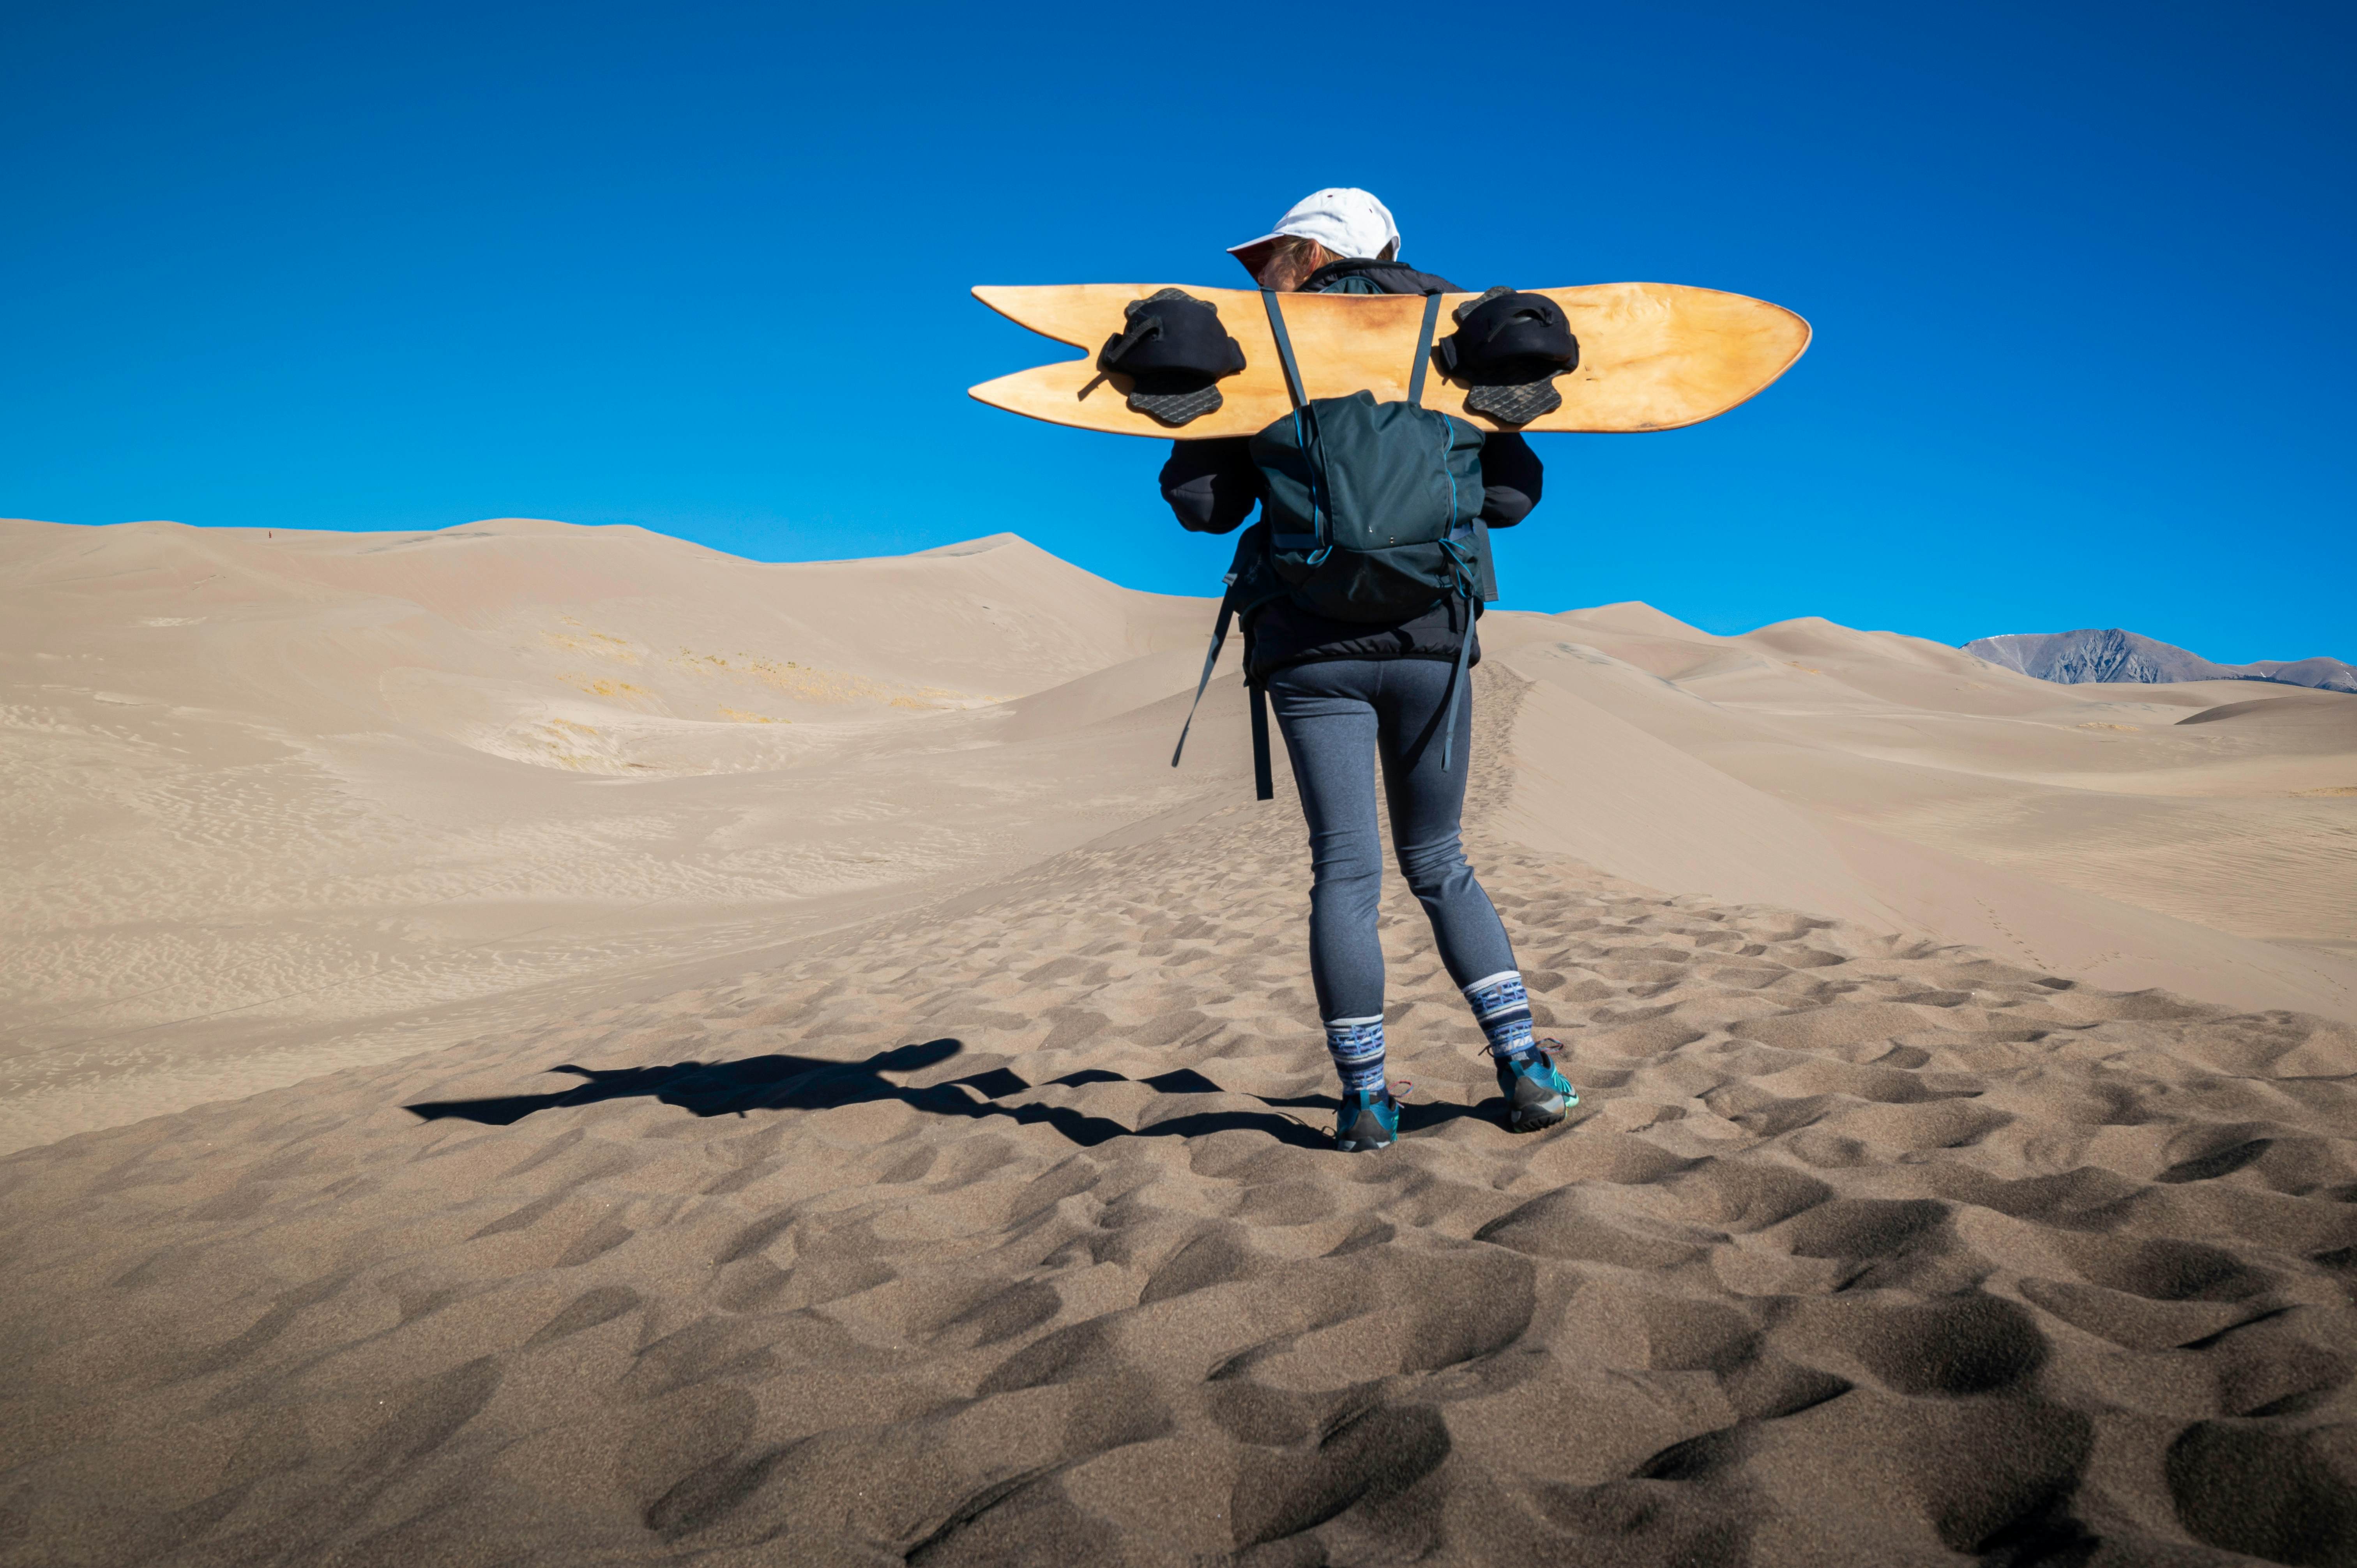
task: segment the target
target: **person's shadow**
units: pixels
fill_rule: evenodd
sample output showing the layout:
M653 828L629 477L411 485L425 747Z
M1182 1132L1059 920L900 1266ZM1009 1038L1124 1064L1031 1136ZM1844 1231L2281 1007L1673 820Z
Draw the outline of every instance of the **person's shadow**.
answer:
M1270 1111L1213 1110L1165 1116L1140 1129L1065 1107L1015 1100L1038 1087L1138 1081L1166 1096L1229 1092L1196 1070L1183 1068L1136 1081L1104 1069L1082 1069L1036 1086L1003 1067L919 1089L885 1076L912 1074L956 1057L965 1047L955 1038L902 1046L853 1064L779 1054L711 1064L695 1061L606 1071L563 1063L547 1070L576 1075L585 1081L555 1092L417 1103L404 1107L422 1120L461 1119L490 1125L509 1125L534 1113L627 1098L650 1098L705 1117L769 1112L813 1112L893 1099L926 1113L966 1118L1004 1117L1021 1124L1045 1124L1083 1148L1124 1137L1187 1137L1236 1129L1260 1131L1292 1147L1331 1148L1331 1135L1285 1112L1294 1108L1334 1112L1338 1101L1329 1095L1261 1100ZM1458 1105L1407 1105L1403 1107L1402 1130L1409 1133L1480 1112Z

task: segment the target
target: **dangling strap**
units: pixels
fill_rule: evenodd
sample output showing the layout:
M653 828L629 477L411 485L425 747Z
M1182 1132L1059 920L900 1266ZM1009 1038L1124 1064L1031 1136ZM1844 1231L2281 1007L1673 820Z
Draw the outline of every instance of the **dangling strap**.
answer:
M1234 596L1232 587L1222 600L1209 650L1197 689L1172 757L1171 765L1174 768L1178 766L1191 722L1212 673L1230 626L1233 612Z
M1472 531L1475 538L1477 572L1480 596L1484 603L1497 602L1498 596L1488 526L1477 513L1472 524Z
M1435 334L1441 295L1437 292L1426 295L1426 306L1412 368L1407 401L1412 405L1420 405Z
M1450 768L1456 714L1468 681L1469 651L1474 634L1475 601L1468 595L1461 599L1466 618L1466 625L1455 667L1449 701L1443 725L1443 769L1446 773Z
M1248 682L1251 703L1251 715L1256 800L1265 801L1273 799L1273 779L1265 690L1261 682Z

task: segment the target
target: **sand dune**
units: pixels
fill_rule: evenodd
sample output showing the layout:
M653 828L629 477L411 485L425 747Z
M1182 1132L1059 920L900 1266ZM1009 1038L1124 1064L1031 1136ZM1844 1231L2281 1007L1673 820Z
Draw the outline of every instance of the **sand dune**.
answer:
M1514 815L1524 841L1652 886L1813 910L1887 929L1980 946L2047 971L2126 990L2159 985L2239 1007L2287 1007L2357 1020L2357 969L2328 946L2357 931L2357 838L2344 798L2293 792L2321 779L2357 775L2357 702L2331 693L2291 698L2297 715L2251 714L2190 730L2176 721L2206 711L2209 688L2072 688L2058 710L2052 687L1914 639L1790 623L1733 639L1669 639L1657 630L1616 635L1572 615L1555 621L1592 641L1557 641L1519 618L1491 639L1493 656L1544 690L1514 746L1526 772ZM1813 664L1758 656L1739 669L1727 657L1748 645L1806 656ZM1670 682L1651 671L1683 662L1690 673Z
M1119 590L1008 538L896 561L759 567L639 532L508 521L401 539L5 524L7 1035L0 1190L0 1560L46 1563L2327 1563L2357 1561L2357 970L2356 698L2216 685L2056 688L1915 639L1805 621L1715 638L1641 605L1487 620L1469 837L1586 1104L1561 1130L1509 1138L1472 1028L1395 883L1386 896L1396 1073L1416 1080L1402 1145L1375 1159L1330 1153L1331 1077L1309 1019L1298 806L1251 801L1237 682L1217 681L1182 770L1166 767L1210 607Z
M503 521L425 535L279 535L149 524L100 530L16 523L5 530L7 728L7 1047L0 1055L0 1146L15 1146L432 1045L547 1008L545 990L763 946L1032 860L1202 791L1146 757L1078 738L1088 714L1066 701L1067 725L1025 725L1064 686L1102 687L1109 666L1197 661L1198 605L1117 589L1011 538L905 560L775 567L739 562L638 530Z

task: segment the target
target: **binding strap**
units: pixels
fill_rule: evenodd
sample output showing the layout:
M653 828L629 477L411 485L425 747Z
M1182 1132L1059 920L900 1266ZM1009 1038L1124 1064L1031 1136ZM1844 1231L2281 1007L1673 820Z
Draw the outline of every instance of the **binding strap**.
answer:
M1412 368L1407 401L1412 405L1420 405L1434 339L1441 296L1437 291L1426 295L1426 306Z

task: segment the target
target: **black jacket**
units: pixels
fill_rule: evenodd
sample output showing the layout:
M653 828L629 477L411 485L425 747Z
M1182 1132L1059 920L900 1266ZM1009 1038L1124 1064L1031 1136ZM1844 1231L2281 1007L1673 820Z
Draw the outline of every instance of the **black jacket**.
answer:
M1461 602L1451 596L1418 617L1388 627L1337 621L1312 614L1286 597L1274 600L1260 612L1248 630L1249 672L1256 680L1292 664L1330 660L1411 657L1456 660L1463 634ZM1174 442L1173 454L1160 472L1161 491L1183 526L1192 532L1225 534L1243 525L1264 498L1261 474L1250 456L1248 437ZM1501 432L1489 435L1480 452L1485 499L1480 516L1490 529L1512 527L1523 521L1542 498L1542 463L1520 434ZM1301 292L1392 293L1464 292L1446 280L1392 263L1343 260L1314 273ZM1469 660L1480 659L1477 637Z

